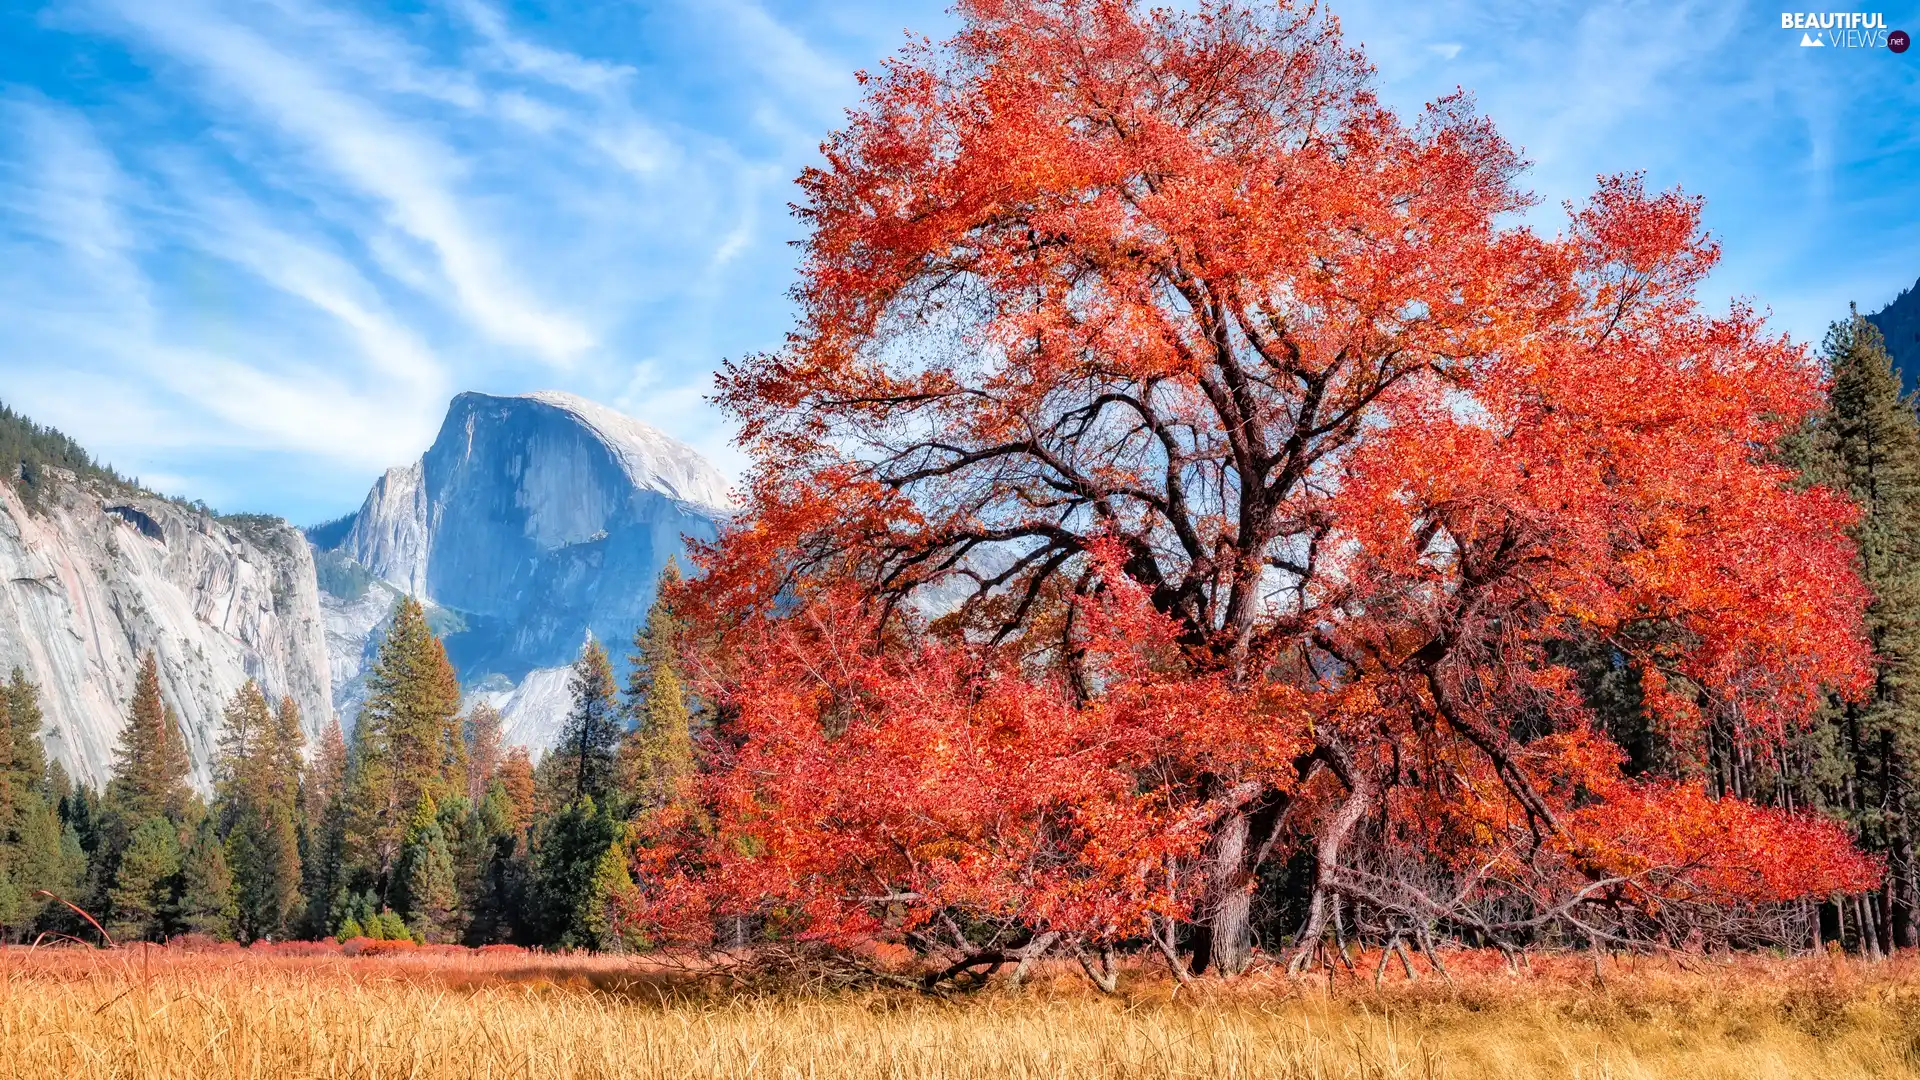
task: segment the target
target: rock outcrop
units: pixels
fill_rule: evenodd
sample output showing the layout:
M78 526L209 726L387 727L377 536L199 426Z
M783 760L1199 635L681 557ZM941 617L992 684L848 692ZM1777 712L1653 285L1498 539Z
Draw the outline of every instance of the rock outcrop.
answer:
M72 774L95 783L105 782L143 653L152 649L158 657L164 696L179 713L198 785L205 787L226 701L250 677L273 696L290 696L300 705L310 736L332 719L331 678L314 563L299 531L278 520L255 517L221 518L128 487L59 474L31 508L12 485L0 484L0 673L17 666L40 687L47 747Z
M346 723L364 696L364 676L394 598L404 592L423 599L468 692L503 709L510 740L540 748L552 743L566 712L565 671L590 632L620 655L652 602L656 578L668 559L683 552L686 537L711 538L727 509L726 481L699 453L638 421L570 394L543 392L511 398L469 393L456 397L433 445L418 462L390 470L376 482L359 511L342 520L308 529L319 563L335 700Z

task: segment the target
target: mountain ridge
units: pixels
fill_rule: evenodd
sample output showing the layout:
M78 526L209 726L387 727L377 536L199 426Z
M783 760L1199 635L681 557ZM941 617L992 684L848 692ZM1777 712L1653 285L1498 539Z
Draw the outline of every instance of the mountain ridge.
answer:
M207 507L154 493L95 461L76 442L7 410L0 418L0 583L0 675L17 664L42 688L49 749L72 772L96 784L106 778L141 654L151 649L160 657L163 694L181 715L197 783L204 788L226 701L248 677L300 704L311 742L337 717L349 733L365 692L365 676L401 594L420 598L462 676L469 704L483 700L504 710L508 740L542 750L556 736L568 705L565 670L589 633L618 648L644 620L660 566L683 551L686 536L712 537L730 510L726 481L698 452L647 424L570 393L544 391L521 395L459 394L433 443L416 461L383 472L353 514L302 529L269 515L216 515Z
M1902 290L1892 302L1866 317L1882 334L1896 369L1901 375L1903 393L1913 393L1920 384L1920 280L1913 285Z
M471 698L483 697L506 712L508 730L533 746L557 732L565 710L555 673L571 661L589 632L607 642L624 642L643 621L662 565L683 551L686 536L713 537L730 506L725 478L692 448L639 421L576 395L543 390L523 395L460 394L453 399L435 440L417 461L390 469L374 482L359 511L306 530L319 564L351 575L362 569L382 595L415 595L444 628L448 652ZM336 588L321 596L335 682L335 707L349 720L363 695L363 676L382 631L365 592L345 596Z

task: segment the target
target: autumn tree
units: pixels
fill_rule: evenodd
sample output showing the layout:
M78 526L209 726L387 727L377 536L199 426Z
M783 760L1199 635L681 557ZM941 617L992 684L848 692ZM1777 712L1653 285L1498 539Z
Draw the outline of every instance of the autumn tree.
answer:
M462 723L466 747L467 779L466 792L469 801L477 806L485 797L488 787L500 765L506 748L501 713L491 705L481 702L473 706Z
M511 831L517 834L525 831L532 823L535 810L535 790L534 769L527 748L515 746L504 757L496 778Z
M1820 403L1820 367L1743 304L1710 315L1694 295L1719 252L1701 230L1699 200L1612 177L1550 237L1524 224L1520 157L1462 96L1440 100L1406 123L1375 98L1366 61L1316 8L1149 10L1122 0L962 0L958 35L890 61L802 179L799 321L785 349L728 364L718 394L754 459L746 511L708 551L682 599L694 690L716 717L701 794L719 826L682 837L680 861L644 882L655 912L780 915L824 935L937 925L943 913L991 918L1096 951L1123 939L1187 948L1194 969L1242 970L1251 954L1251 891L1272 860L1302 858L1311 867L1296 962L1331 928L1335 902L1511 943L1549 926L1587 941L1656 932L1694 899L1767 904L1872 883L1879 872L1832 826L1703 791L1696 779L1632 776L1559 646L1603 641L1637 676L1645 710L1677 753L1701 760L1705 732L1734 722L1756 746L1805 724L1827 692L1861 693L1869 655L1842 494L1793 484L1773 447Z

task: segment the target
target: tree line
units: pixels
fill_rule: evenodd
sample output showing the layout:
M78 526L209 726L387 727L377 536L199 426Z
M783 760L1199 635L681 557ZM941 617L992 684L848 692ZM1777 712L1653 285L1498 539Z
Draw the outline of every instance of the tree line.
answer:
M629 915L650 882L636 879L636 848L689 820L697 764L693 700L679 673L680 624L669 605L678 574L670 564L646 626L635 637L628 683L617 687L606 649L589 641L572 669L572 708L558 743L536 765L526 748L505 746L499 714L483 703L461 713L459 684L419 602L403 597L370 675L370 694L350 743L336 722L308 748L298 707L246 683L226 708L207 795L194 790L177 716L164 700L155 656L144 657L108 784L100 791L72 778L44 753L36 688L17 669L0 689L0 936L90 935L87 915L118 942L188 935L239 942L326 937L628 949L648 944ZM1647 708L1645 678L1618 647L1567 644L1561 658L1625 756L1621 769L1632 778L1701 776L1713 796L1819 813L1840 822L1887 870L1873 890L1804 901L1789 913L1803 939L1873 954L1920 945L1920 869L1914 852L1920 797L1913 786L1920 727L1920 400L1902 395L1899 374L1876 328L1857 313L1831 326L1821 352L1829 380L1826 403L1779 450L1803 483L1843 491L1859 509L1850 528L1860 575L1872 593L1866 619L1875 661L1868 693L1830 696L1813 723L1766 739L1721 713L1699 733L1706 754L1695 757ZM1297 858L1264 866L1252 894L1256 936L1270 943L1290 936L1311 897L1312 865Z
M647 816L675 803L692 770L691 712L672 660L676 624L663 598L636 637L628 685L617 686L606 648L589 640L572 669L573 705L558 744L536 763L525 747L506 746L499 712L482 703L462 712L458 680L418 600L402 598L369 675L370 693L349 741L335 721L310 748L294 701L272 699L250 680L227 703L206 794L189 784L190 762L176 713L164 700L157 658L144 656L108 782L97 791L45 756L36 688L17 670L0 691L0 940L27 941L47 935L126 942L190 935L221 941L353 938L622 950L643 944L621 914L633 895L632 850ZM678 574L671 564L663 578L663 597Z

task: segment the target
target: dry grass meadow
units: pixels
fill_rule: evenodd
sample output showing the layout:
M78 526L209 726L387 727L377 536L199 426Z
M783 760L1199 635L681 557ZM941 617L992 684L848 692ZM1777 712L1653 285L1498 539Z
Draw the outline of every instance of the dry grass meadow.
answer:
M1059 969L1021 991L992 988L958 1000L879 991L748 993L678 977L630 960L453 951L353 957L323 952L28 949L0 949L0 1078L262 1078L662 1078L1233 1077L1694 1078L1920 1077L1920 960L1867 964L1845 958L1609 961L1600 980L1586 958L1539 959L1519 978L1468 955L1449 960L1454 987L1429 974L1411 986L1396 973L1376 988L1371 964L1327 984L1257 974L1198 998L1147 969L1130 974L1117 997L1100 997Z

